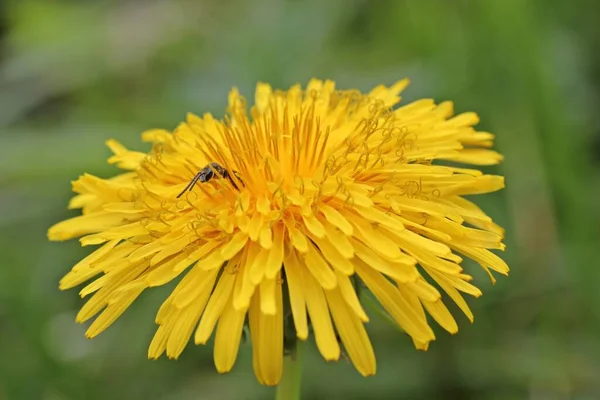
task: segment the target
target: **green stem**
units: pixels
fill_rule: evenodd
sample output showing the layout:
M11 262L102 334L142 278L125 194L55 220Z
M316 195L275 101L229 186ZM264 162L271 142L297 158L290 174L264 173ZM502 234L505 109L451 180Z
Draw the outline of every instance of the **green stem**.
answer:
M301 379L302 371L302 341L298 340L296 342L295 348L290 355L284 357L283 371L283 375L277 387L275 399L278 400L300 400Z

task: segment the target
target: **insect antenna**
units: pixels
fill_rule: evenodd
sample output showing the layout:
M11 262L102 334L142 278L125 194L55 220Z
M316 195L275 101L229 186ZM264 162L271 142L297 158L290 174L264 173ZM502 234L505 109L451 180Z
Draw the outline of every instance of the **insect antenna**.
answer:
M183 194L192 188L197 182L200 179L201 175L199 172L198 174L196 174L188 184L176 198L180 198Z

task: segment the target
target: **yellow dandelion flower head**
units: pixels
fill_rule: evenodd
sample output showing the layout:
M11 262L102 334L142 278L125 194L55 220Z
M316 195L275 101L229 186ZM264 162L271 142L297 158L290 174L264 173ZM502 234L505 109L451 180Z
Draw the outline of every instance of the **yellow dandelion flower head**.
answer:
M490 192L503 188L503 178L453 164L491 165L502 161L502 156L490 149L494 135L473 129L479 118L473 112L453 116L453 103L422 99L395 109L408 80L399 81L390 87L378 86L366 95L356 90L337 91L333 82L314 79L303 90L299 84L281 92L261 82L256 86L255 103L249 110L236 88L230 92L226 119L191 115L173 131L153 130L143 133L142 139L153 144L149 154L128 150L113 139L106 142L114 154L108 161L126 171L108 180L85 174L72 184L76 194L69 208L81 208L82 215L58 223L49 230L50 240L65 240L81 236L81 245L102 245L76 265L59 283L63 290L93 279L79 294L90 297L76 317L80 323L98 315L86 333L93 338L113 323L145 289L164 285L183 276L156 314L158 329L149 347L149 357L178 357L193 335L196 344L205 344L215 331L214 360L218 372L228 372L235 363L244 327L249 327L255 374L262 384L275 385L281 378L284 352L296 340L306 340L312 333L323 359L336 361L344 350L358 371L365 376L376 373L375 357L365 326L369 318L362 305L369 295L413 340L417 348L424 349L435 338L427 316L453 334L458 326L441 299L441 288L472 321L473 316L461 293L478 297L481 293L461 267L462 255L473 259L486 270L507 274L508 266L489 249L503 249L503 230L465 196Z

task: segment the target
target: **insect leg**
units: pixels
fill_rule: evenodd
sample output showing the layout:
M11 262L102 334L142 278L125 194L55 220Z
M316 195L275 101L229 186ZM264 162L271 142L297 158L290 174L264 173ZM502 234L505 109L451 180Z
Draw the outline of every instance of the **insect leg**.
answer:
M227 176L228 179L237 191L239 188L237 184L236 184L234 180L231 176L232 175L228 173ZM245 186L238 172L234 170L235 171L232 171L236 178L237 179L239 180L243 187L244 186Z
M229 174L228 173L227 178L235 189L238 190L239 190L239 188L235 182Z

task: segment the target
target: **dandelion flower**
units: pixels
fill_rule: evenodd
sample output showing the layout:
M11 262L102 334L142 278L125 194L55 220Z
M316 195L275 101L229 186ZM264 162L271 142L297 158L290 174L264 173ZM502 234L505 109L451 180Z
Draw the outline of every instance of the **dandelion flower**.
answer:
M91 296L76 316L79 323L97 316L85 334L92 339L106 329L147 289L179 281L156 315L157 331L149 347L149 358L178 357L192 338L196 344L205 344L214 333L214 362L219 373L228 372L234 365L245 326L249 327L255 375L262 384L276 385L281 377L284 353L289 344L312 336L324 360L337 360L343 350L362 376L376 373L375 355L364 325L370 320L362 305L370 295L421 350L436 337L428 321L434 321L450 333L458 332L457 324L442 299L442 291L473 321L473 316L462 294L479 297L481 293L461 267L463 257L472 258L492 277L491 270L507 275L509 267L489 249L503 250L503 230L475 204L462 196L492 192L504 187L503 179L457 164L490 165L500 163L502 156L490 149L494 135L473 129L479 118L473 112L453 116L453 103L424 99L396 108L407 79L388 87L381 85L364 95L355 90L337 91L333 82L314 79L303 90L299 84L281 92L261 82L256 86L255 105L248 110L244 99L235 88L229 93L227 117L221 121L206 113L202 118L192 114L172 132L153 129L142 134L142 139L153 144L150 153L130 151L113 139L106 143L114 154L107 161L125 171L109 180L86 174L72 183L76 194L68 208L81 208L81 215L56 224L47 232L51 241L80 237L81 245L101 246L77 264L59 283L62 290L93 280L79 292L82 297Z

